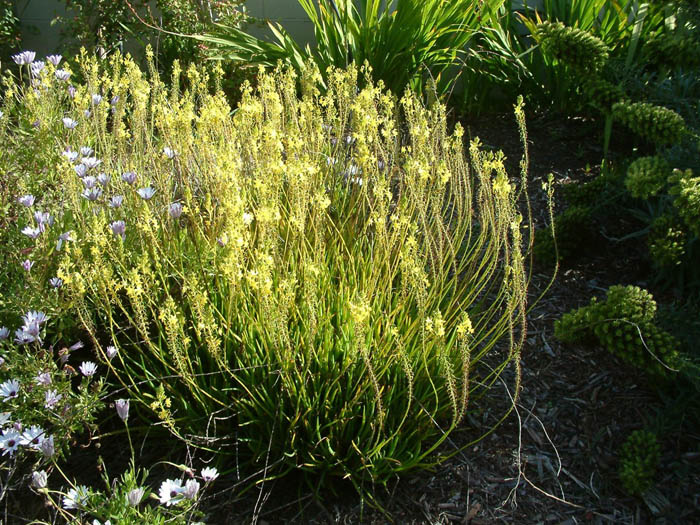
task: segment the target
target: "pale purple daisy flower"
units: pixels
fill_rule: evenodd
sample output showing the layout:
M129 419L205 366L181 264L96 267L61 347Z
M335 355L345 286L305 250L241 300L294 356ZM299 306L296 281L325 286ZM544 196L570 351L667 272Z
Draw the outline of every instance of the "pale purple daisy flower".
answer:
M52 436L47 436L42 442L40 446L40 450L44 455L45 457L50 458L54 456L55 452L54 437Z
M120 236L124 241L125 237L125 225L124 221L118 220L120 221L115 221L110 224L110 227L112 231L115 236Z
M119 399L115 401L115 408L119 417L123 422L127 421L129 413L129 399Z
M15 379L6 381L0 385L0 396L2 396L4 401L11 399L17 398L18 396L20 385L19 380Z
M22 231L23 234L31 238L32 239L36 239L42 232L40 228L35 228L28 226L26 226Z
M108 174L104 173L100 173L97 177L98 182L104 187L106 187L109 183L111 178Z
M169 159L174 159L177 154L175 150L167 146L163 148L163 152L165 156Z
M172 203L169 207L169 212L170 216L174 219L179 219L182 214L183 210L183 208L182 204L178 203Z
M51 409L61 400L63 396L54 390L47 390L45 394L45 406L47 409Z
M57 67L61 61L62 60L62 56L58 54L54 54L46 56L46 60L52 64Z
M93 169L103 162L95 157L84 157L81 159L81 163L87 167L89 169Z
M16 344L21 345L29 344L36 341L36 337L32 335L25 329L20 328L15 331L15 338L14 340Z
M131 185L135 183L137 177L136 173L132 171L129 171L122 174L122 180L123 180L129 184L131 184Z
M68 117L66 117L62 119L65 128L71 130L75 128L78 124L78 122Z
M52 277L49 281L50 286L55 289L57 289L61 288L63 284L63 280L61 278L57 277Z
M67 158L69 162L73 163L77 160L78 156L78 153L68 148L63 152L62 153L63 156Z
M183 495L186 499L195 500L200 487L200 483L193 479L189 479L185 484Z
M102 96L99 94L93 94L91 98L92 103L95 107L96 106L100 104L102 100Z
M87 168L84 164L79 164L74 167L75 172L80 178L84 177L87 173Z
M117 95L114 95L110 101L110 103L112 106L116 106L116 105L119 101L120 97Z
M150 187L140 188L137 192L141 197L141 198L145 200L149 200L155 195L156 191L155 189L149 186Z
M0 327L0 340L6 340L9 336L10 332L8 328L4 326Z
M97 365L90 361L86 361L81 364L79 368L82 374L86 377L91 377L96 373L97 369Z
M49 372L43 372L39 373L36 377L35 382L39 385L47 386L53 383L52 382L51 376Z
M83 113L86 118L90 118L92 114L90 110L89 109L85 109Z
M84 157L88 157L92 155L94 151L91 147L87 146L82 146L80 149L80 155Z
M21 435L20 444L31 448L38 449L40 445L44 438L45 432L42 428L36 425L32 425L29 429L25 430Z
M3 456L9 453L11 457L17 449L20 443L21 436L16 430L12 429L8 429L3 431L2 436L0 439L0 446L3 451Z
M118 208L122 206L123 200L123 196L121 195L118 195L111 197L109 202L109 206L113 208Z
M58 238L56 250L60 252L63 242L72 242L73 238L71 237L72 233L72 231L68 231L63 233L59 235L59 240Z
M70 78L71 74L70 72L62 69L59 69L54 72L55 77L60 81L66 81Z
M97 179L95 177L91 176L87 176L81 179L86 189L90 189L94 188L97 183Z
M201 470L201 475L205 483L208 483L215 480L219 475L217 469L213 467L206 467Z
M170 506L183 500L184 496L183 497L184 488L181 480L176 480L166 479L161 485L159 489L159 499L161 504L166 504L166 506Z
M72 100L74 98L76 93L76 89L74 86L70 85L69 85L67 89L69 95Z
M54 218L47 212L36 211L34 214L34 218L38 226L43 233L47 229L45 228L52 226L54 222Z
M118 351L116 347L112 345L108 345L105 349L107 357L111 360L112 359L117 355Z
M41 328L39 323L35 321L27 323L21 328L22 333L20 338L18 334L17 343L20 339L23 341L32 342L36 341L41 342L40 338Z
M48 321L48 316L42 311L28 310L22 317L25 324L36 323L42 324Z
M32 206L35 202L35 198L33 195L29 194L18 198L18 202L22 205L28 208Z
M81 341L77 341L77 342L70 346L68 350L72 351L78 350L84 348L85 344Z
M89 489L85 486L79 486L70 489L63 498L63 507L70 510L77 509L83 506L86 502L89 495Z
M93 202L100 198L102 194L102 189L98 187L93 187L84 191L81 195L89 201Z
M22 266L25 271L29 272L34 264L34 262L27 259L21 263Z
M17 64L20 65L30 64L34 61L36 54L34 51L24 51L20 53L12 56L13 61Z
M45 67L45 63L42 61L34 61L30 66L30 71L32 76L37 77L41 74L41 72Z

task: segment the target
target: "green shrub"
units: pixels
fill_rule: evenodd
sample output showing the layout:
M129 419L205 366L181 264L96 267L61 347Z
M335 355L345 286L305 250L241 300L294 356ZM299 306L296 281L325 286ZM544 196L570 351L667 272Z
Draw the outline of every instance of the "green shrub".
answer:
M139 405L150 407L156 420L192 445L238 455L241 462L274 477L295 469L320 477L385 482L397 473L437 461L429 456L464 417L468 400L481 385L489 385L512 360L518 381L519 337L508 338L504 352L490 352L515 326L523 334L526 287L517 191L505 174L503 154L483 152L475 141L468 150L473 171L464 156L461 127L448 134L444 106L425 108L413 94L399 102L373 83L367 69L361 90L358 70L331 70L322 95L319 71L309 66L300 79L292 69L261 75L258 90L245 86L241 103L233 113L220 91L210 92L208 74L193 66L187 70L188 91L180 93L178 69L168 90L154 72L147 78L132 61L116 55L106 62L80 58L85 84L77 85L72 99L48 67L41 98L32 91L13 91L21 119L45 118L53 140L60 196L39 195L42 207L56 207L56 223L29 243L38 274L55 264L64 287L56 308L82 324L103 360ZM74 232L58 254L54 250L59 232ZM11 126L2 133L9 144L18 130ZM108 344L120 350L111 361L105 353ZM70 158L86 145L95 152ZM31 285L41 293L47 285L39 280ZM32 226L31 214L15 227ZM518 121L524 126L522 107L518 107Z
M653 157L641 157L632 162L628 168L625 183L628 190L633 197L647 199L660 193L663 188L667 185L668 179L671 174L671 167L663 157L655 156Z
M667 108L643 102L634 103L623 101L613 105L613 117L642 138L649 142L658 146L665 146L679 142L686 132L684 119L676 112Z
M650 489L653 485L660 458L660 448L655 435L651 432L644 430L638 430L631 433L623 445L620 452L620 464L619 475L624 490L631 495L641 495Z

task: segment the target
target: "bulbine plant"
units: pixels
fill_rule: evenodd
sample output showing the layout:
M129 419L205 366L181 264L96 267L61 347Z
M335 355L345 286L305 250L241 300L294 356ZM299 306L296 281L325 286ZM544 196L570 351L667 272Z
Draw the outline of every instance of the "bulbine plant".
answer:
M483 394L512 362L514 387L518 390L520 349L524 338L527 278L524 263L523 218L518 210L526 181L526 160L519 178L509 180L500 153L485 152L473 141L465 158L462 128L448 132L444 105L425 106L411 93L399 102L371 79L370 68L329 69L324 91L318 69L309 64L300 77L292 68L259 74L259 87L244 86L241 104L233 111L220 91L208 88L220 82L194 66L187 69L188 91L180 91L178 67L168 89L153 70L147 78L130 59L116 56L106 65L83 56L81 64L86 82L70 89L49 70L41 78L41 97L28 89L18 110L51 116L61 194L54 203L56 226L29 239L37 265L52 264L57 232L72 232L59 253L56 274L62 281L60 309L80 320L104 362L126 388L133 405L150 408L156 420L189 444L234 455L269 477L297 469L317 476L384 483L397 473L438 461L433 452L466 415L469 400ZM522 105L515 109L525 139Z

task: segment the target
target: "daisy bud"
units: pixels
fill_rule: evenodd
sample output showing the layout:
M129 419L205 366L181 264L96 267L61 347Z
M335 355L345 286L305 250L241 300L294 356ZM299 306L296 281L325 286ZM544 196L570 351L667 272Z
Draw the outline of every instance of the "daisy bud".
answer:
M32 474L32 486L37 489L42 489L46 487L47 483L47 472L43 471L34 471Z
M174 219L178 219L182 215L183 209L182 204L178 203L172 203L169 207L169 212L170 216Z
M123 422L127 421L129 413L129 399L120 399L115 401L115 408L118 415Z
M130 506L137 506L141 501L145 492L145 489L141 487L129 491L127 495L127 499Z

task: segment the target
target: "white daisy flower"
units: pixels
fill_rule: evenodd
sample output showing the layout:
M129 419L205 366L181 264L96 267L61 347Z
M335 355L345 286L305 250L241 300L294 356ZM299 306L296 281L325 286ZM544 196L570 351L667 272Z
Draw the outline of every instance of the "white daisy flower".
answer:
M86 377L91 377L96 373L97 369L97 365L90 361L86 361L81 364L79 368L82 374Z
M76 487L70 489L63 498L63 507L66 509L77 509L81 506L84 505L89 495L89 489L85 486L81 486Z
M167 507L178 503L184 499L183 493L185 489L182 484L182 480L176 480L166 479L161 485L159 491L159 499L161 504L166 504Z
M213 467L206 467L201 470L201 475L206 484L216 479L219 475L217 469Z
M3 431L2 436L0 439L0 448L2 448L2 452L3 456L7 454L13 455L19 446L21 437L18 431L13 428Z
M19 387L20 387L19 380L14 379L6 381L0 385L0 396L2 396L4 401L18 397Z
M31 427L23 432L20 439L20 444L23 445L31 447L29 448L39 449L45 435L45 431L40 427L33 424Z

